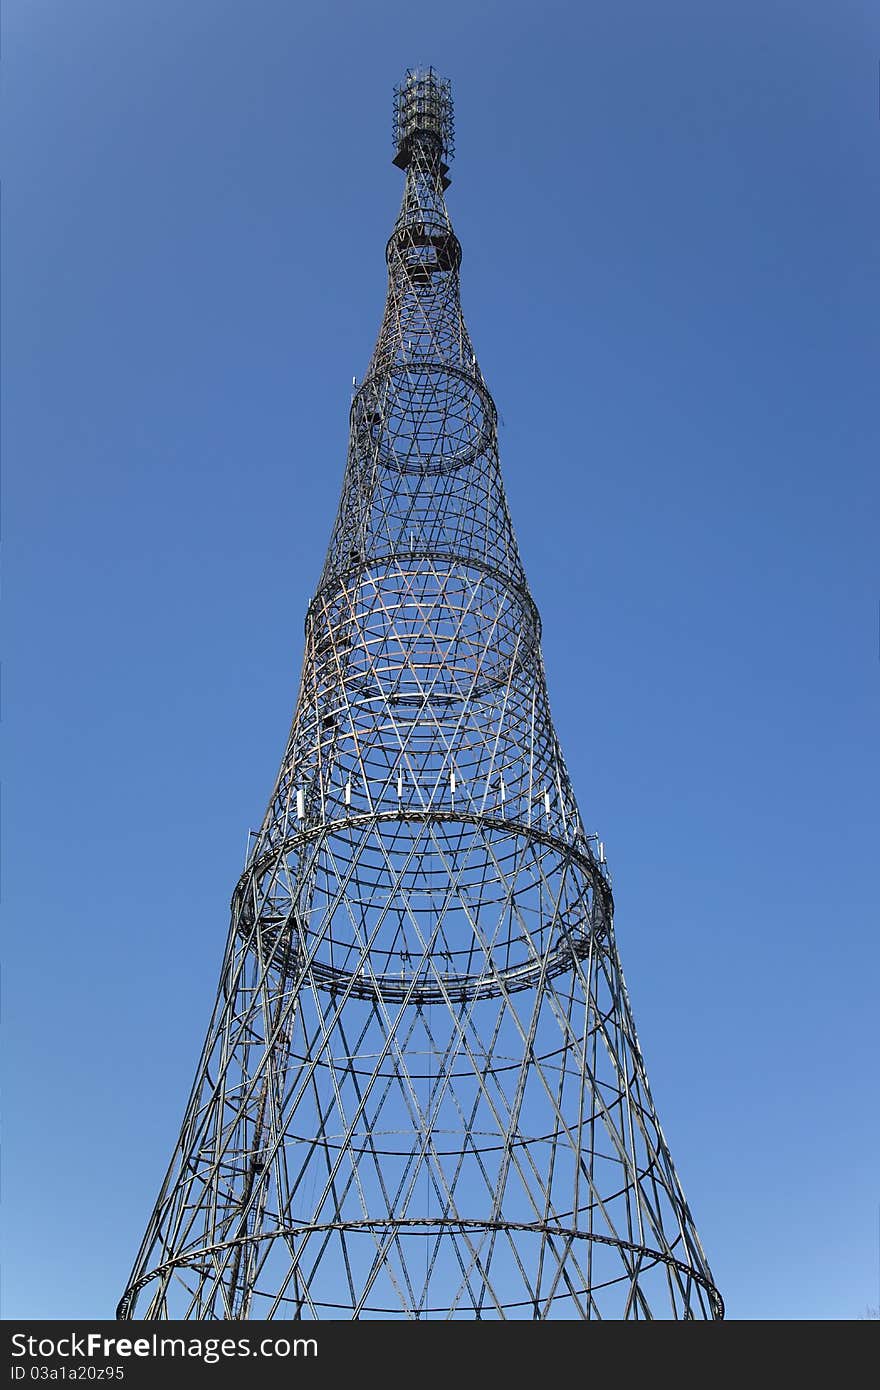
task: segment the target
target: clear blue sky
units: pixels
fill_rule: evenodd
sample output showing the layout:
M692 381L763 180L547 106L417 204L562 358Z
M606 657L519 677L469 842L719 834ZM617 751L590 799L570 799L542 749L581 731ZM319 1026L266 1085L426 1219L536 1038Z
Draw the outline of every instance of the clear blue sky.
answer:
M170 1154L209 1015L248 827L258 825L283 750L298 683L305 609L317 580L342 481L351 380L365 369L384 305L384 249L402 189L390 156L391 90L409 64L431 62L454 83L458 140L449 205L462 244L464 312L502 417L501 458L521 550L541 615L552 706L585 823L604 837L614 877L620 949L658 1112L731 1318L853 1318L878 1296L878 564L878 68L880 16L869 0L630 3L290 3L286 0L5 0L4 450L5 466L3 1316L112 1317Z

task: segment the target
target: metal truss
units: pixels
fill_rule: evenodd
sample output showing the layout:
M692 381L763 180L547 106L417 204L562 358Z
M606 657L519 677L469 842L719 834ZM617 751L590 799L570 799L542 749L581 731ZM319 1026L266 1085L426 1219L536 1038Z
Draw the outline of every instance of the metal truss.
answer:
M238 885L214 1012L175 1152L117 1314L119 1318L439 1318L719 1318L723 1310L656 1115L615 946L611 884L602 847L583 827L549 711L537 610L528 589L502 488L494 407L459 309L460 248L444 202L453 134L449 87L431 70L409 72L395 99L395 161L406 173L402 207L387 245L388 303L369 367L353 398L349 453L338 514L317 591L308 611L300 693L277 783Z

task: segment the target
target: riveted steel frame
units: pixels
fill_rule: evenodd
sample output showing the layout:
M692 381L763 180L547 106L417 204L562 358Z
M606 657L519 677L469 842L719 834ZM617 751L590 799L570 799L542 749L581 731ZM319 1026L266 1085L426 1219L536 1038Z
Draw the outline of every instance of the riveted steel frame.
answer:
M300 693L276 784L232 900L231 923L214 1010L175 1152L117 1314L124 1318L719 1318L724 1312L655 1112L617 953L610 877L598 839L584 829L551 718L541 653L539 617L526 582L503 490L494 406L460 312L460 250L445 203L453 130L450 88L430 69L408 73L395 98L395 161L406 174L401 210L386 248L388 296L378 342L352 401L348 461L326 562L307 616Z

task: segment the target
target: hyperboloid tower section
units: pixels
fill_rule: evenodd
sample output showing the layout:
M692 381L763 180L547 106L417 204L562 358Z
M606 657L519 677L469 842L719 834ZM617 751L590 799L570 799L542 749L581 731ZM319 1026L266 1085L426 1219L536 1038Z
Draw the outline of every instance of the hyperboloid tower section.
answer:
M368 370L353 398L348 459L327 558L308 612L300 692L277 781L232 900L231 926L214 1011L177 1145L117 1314L124 1319L462 1319L719 1318L723 1311L652 1102L615 944L610 882L600 845L585 832L550 714L540 647L540 620L526 582L502 486L494 406L461 315L459 293L460 248L444 202L454 135L450 87L430 69L409 71L394 98L395 159L405 176L402 205L387 245L388 304Z

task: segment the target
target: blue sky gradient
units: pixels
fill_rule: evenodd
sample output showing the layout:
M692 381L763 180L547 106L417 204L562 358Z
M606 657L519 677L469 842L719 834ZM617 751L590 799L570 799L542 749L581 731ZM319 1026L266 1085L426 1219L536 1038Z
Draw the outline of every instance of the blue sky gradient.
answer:
M365 369L384 306L384 249L403 186L391 159L391 91L408 65L429 61L454 83L458 150L447 200L461 244L464 313L500 412L502 461L517 537L542 620L552 707L585 824L604 838L615 883L617 935L646 1063L665 1132L730 1318L846 1319L880 1303L878 1288L878 526L878 10L866 2L612 3L303 4L246 0L7 0L4 224L4 972L3 1317L111 1318L170 1157L209 1015L248 827L259 824L283 749L298 685L304 612L318 578L342 480L352 377Z

